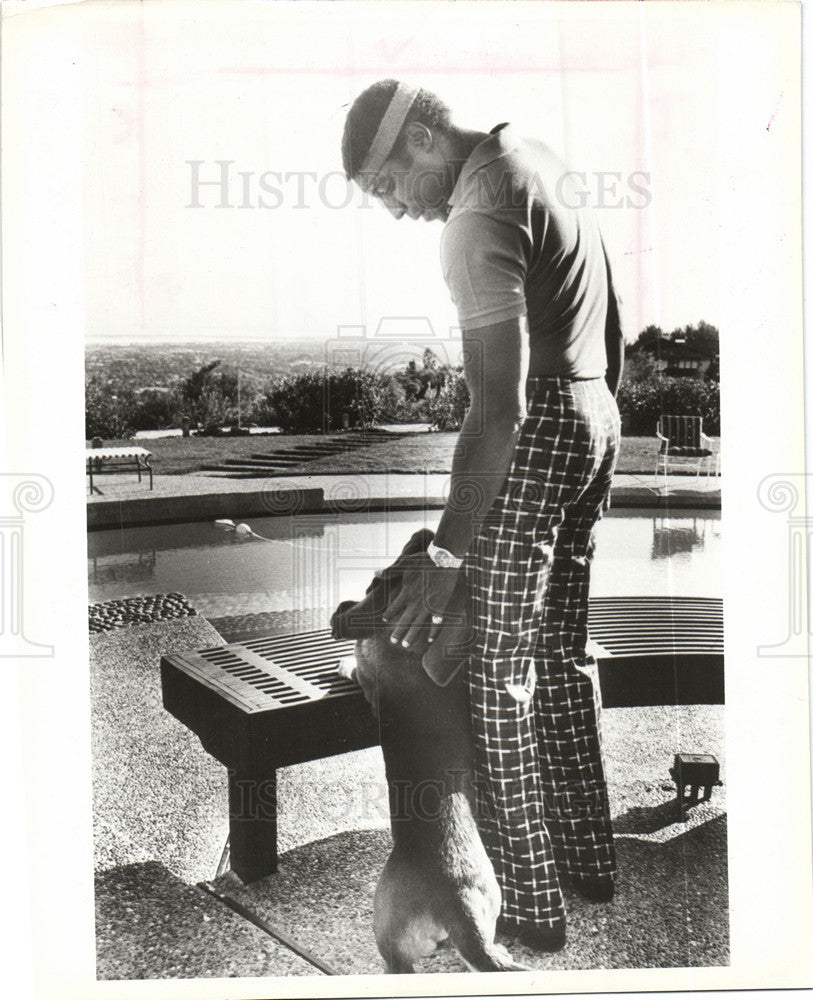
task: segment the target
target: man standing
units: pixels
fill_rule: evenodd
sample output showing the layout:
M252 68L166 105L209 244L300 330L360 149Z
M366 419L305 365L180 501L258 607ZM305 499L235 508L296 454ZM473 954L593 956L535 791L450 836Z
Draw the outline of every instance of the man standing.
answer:
M372 85L357 98L347 116L342 149L345 173L382 202L394 217L445 221L440 250L443 272L459 316L464 348L464 373L472 400L455 448L450 496L428 552L411 557L400 594L386 612L392 640L419 652L438 636L442 618L461 571L467 583L474 637L466 667L476 752L481 833L503 892L502 928L547 951L562 947L566 937L561 878L589 899L608 900L614 892L615 859L600 746L595 661L586 653L589 576L594 525L606 509L619 441L619 418L615 401L623 360L623 340L609 267L596 223L568 187L569 172L547 147L501 124L486 134L453 125L448 108L434 94L391 79Z

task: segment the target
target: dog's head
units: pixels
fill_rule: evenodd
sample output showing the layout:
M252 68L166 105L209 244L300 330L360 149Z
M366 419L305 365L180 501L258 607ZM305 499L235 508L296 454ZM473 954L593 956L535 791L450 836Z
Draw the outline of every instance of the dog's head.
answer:
M393 699L399 696L414 697L416 691L422 692L422 696L431 696L433 687L449 685L460 673L460 668L467 657L466 646L471 637L467 623L465 582L461 574L445 616L447 621L434 643L422 655L410 652L389 640L391 625L383 621L383 612L395 597L401 585L404 560L415 553L425 551L435 534L426 528L414 533L394 563L376 574L362 601L342 601L330 620L334 639L357 639L356 668L352 675L360 685L375 711L383 691Z
M334 639L359 639L370 638L387 630L387 626L382 617L384 611L397 594L402 580L402 565L405 558L418 552L425 551L434 534L430 529L422 529L413 534L394 563L382 571L377 572L367 589L365 597L359 602L345 601L341 603L331 617L331 631Z

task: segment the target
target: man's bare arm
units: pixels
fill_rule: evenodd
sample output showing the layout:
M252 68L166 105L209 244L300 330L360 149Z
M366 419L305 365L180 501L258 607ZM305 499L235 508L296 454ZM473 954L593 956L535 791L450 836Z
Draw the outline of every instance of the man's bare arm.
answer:
M449 499L436 532L435 543L460 557L464 554L497 495L508 472L525 412L525 390L529 353L526 317L522 317L464 333L464 372L471 399L471 404L458 437L453 458Z
M617 396L623 372L625 341L621 316L620 301L614 287L610 265L605 249L604 251L608 291L608 299L607 316L605 326L605 345L607 360L607 368L605 376L605 380L613 396Z
M480 523L488 512L507 474L525 412L525 385L528 368L527 320L523 317L464 333L464 371L471 398L470 406L458 438L453 459L450 494L435 536L435 543L460 557L466 553ZM439 627L430 623L431 615L442 615L454 590L460 570L437 568L426 553L419 553L405 560L403 583L398 594L385 611L385 619L392 623L391 639L421 653Z

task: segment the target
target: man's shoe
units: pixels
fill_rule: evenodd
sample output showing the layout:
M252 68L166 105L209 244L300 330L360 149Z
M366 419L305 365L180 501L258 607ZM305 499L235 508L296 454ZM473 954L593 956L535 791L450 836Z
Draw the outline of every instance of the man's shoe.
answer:
M517 939L523 944L537 951L552 952L558 951L566 944L566 926L564 920L554 925L538 924L531 922L518 922L500 916L497 921L497 931Z
M613 875L593 875L585 876L571 875L569 879L570 884L574 891L587 900L595 902L607 902L613 899L615 891L615 881Z

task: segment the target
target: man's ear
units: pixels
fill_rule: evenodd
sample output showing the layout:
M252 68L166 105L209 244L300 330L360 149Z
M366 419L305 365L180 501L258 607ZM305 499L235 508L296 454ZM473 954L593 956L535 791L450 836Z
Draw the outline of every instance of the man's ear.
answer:
M406 127L405 134L409 147L414 151L427 152L432 149L434 142L434 138L430 128L419 122L411 122Z

